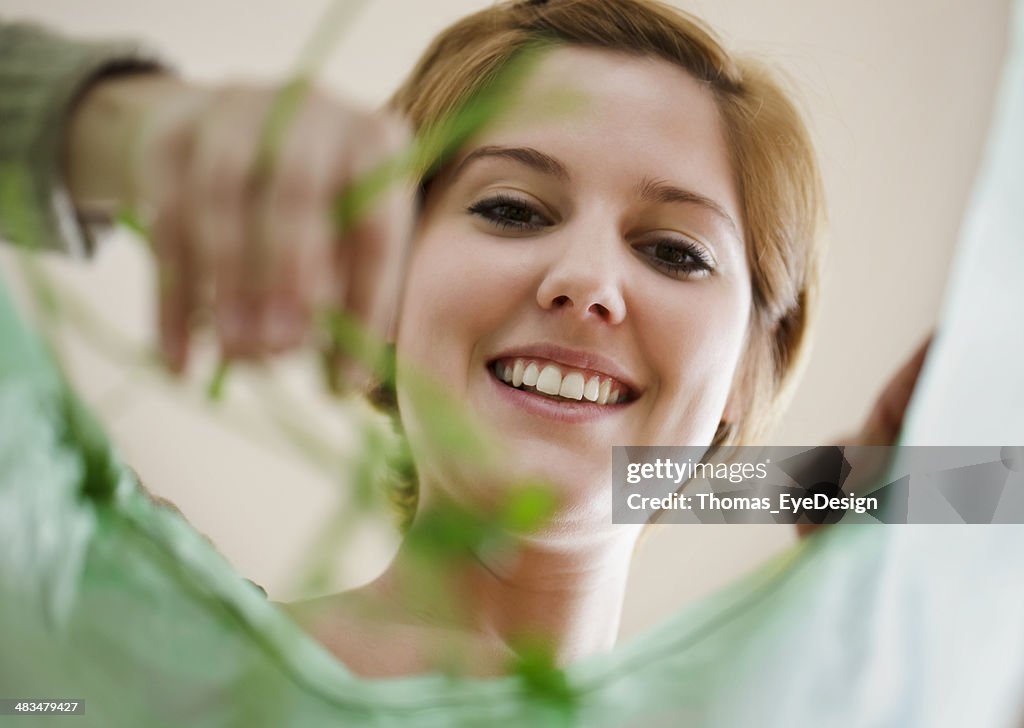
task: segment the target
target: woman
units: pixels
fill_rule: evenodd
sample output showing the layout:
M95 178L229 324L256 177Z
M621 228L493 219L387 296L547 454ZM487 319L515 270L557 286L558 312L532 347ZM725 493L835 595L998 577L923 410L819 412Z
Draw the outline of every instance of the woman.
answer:
M415 457L420 511L441 504L486 511L498 504L508 483L537 476L556 485L557 510L543 531L518 539L513 556L474 552L451 577L465 619L399 597L402 582L417 576L417 557L404 546L384 575L362 589L289 607L316 637L360 675L391 676L429 669L453 642L468 652L473 674L499 673L517 643L539 637L562 664L613 646L638 528L610 524L610 446L617 444L721 444L755 442L780 408L803 350L818 281L821 192L814 155L796 110L766 73L729 57L708 32L688 16L645 0L557 0L498 5L471 16L440 35L391 104L418 131L429 130L528 47L548 45L493 122L423 177L404 286L400 282L413 205L408 192L394 191L339 240L327 214L340 191L406 143L401 124L365 115L313 93L274 140L263 134L273 94L256 89L200 89L167 77L142 75L104 80L82 99L70 124L66 170L77 209L103 215L123 201L145 208L161 268L161 337L170 367L180 371L187 361L190 322L198 309L211 306L222 350L228 358L258 357L300 344L308 337L312 311L338 302L377 332L392 334L400 359L439 381L502 445L502 479L432 454L419 413L400 377L397 383L398 408ZM892 439L916 370L912 365L884 399L866 429L873 438ZM567 95L579 101L568 111L550 108Z
M647 2L553 2L500 6L468 18L441 35L393 101L418 129L429 128L521 49L552 36L556 43L538 62L498 120L425 180L396 340L398 356L437 379L499 438L507 458L505 470L555 483L560 505L546 531L523 542L513 563L490 563L484 554L460 578L482 664L501 665L507 644L521 634L540 633L552 641L560 663L612 647L616 633L637 529L611 525L608 494L612 444L702 444L751 441L772 412L801 349L816 285L820 194L814 158L799 117L776 86L754 69L740 70L697 23ZM422 443L424 428L398 380L399 409L416 456L421 508L438 499L477 509L493 507L501 486L435 461ZM378 635L353 639L353 624L343 619L320 635L348 664L360 664L381 647ZM389 596L407 565L402 551L388 571L368 588L320 602L334 621L358 595ZM572 92L581 96L580 107L562 114L544 112L545 103ZM419 626L394 638L388 661L407 654L397 646L424 643ZM412 614L400 621L417 624L431 616Z

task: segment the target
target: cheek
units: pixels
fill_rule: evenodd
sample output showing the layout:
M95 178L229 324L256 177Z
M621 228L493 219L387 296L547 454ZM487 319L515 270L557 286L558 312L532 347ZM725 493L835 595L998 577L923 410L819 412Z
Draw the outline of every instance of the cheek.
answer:
M453 225L429 227L422 225L413 245L397 332L396 345L398 358L422 375L442 384L444 394L457 402L469 402L469 385L475 373L479 377L491 336L512 320L520 309L521 295L529 290L525 276L515 274L515 261L506 256L493 256L482 242ZM453 482L470 483L483 482L469 459L461 458L456 462L440 456L434 448L437 441L426 432L438 430L430 425L432 414L417 407L414 391L399 376L397 384L399 408L421 481L438 483ZM492 497L501 490L493 489L490 493L476 494L483 498ZM463 412L472 417L473 411Z
M436 226L421 231L414 243L399 322L397 341L398 355L434 374L443 374L447 385L465 382L465 374L477 344L507 320L519 299L515 292L516 281L498 257L488 256L478 242L453 226Z
M660 291L663 295L656 297L657 289L652 288L645 304L647 325L643 333L645 347L658 380L658 392L654 405L659 414L651 419L658 429L657 436L663 442L684 441L695 444L709 444L723 414L746 338L750 303L749 285L702 285L698 282L688 288L685 282L676 290Z

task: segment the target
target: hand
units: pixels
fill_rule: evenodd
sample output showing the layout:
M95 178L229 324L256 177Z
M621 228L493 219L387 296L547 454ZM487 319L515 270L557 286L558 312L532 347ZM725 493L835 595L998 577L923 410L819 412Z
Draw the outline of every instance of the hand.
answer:
M887 446L895 443L900 431L908 405L932 340L931 334L887 383L860 431L856 435L842 439L838 444L844 446ZM799 536L803 538L818 530L825 524L799 523L795 525ZM860 463L862 475L884 467L889 458L883 456L876 464Z
M901 429L907 408L933 337L930 335L887 383L864 424L858 433L841 444L848 445L891 445L895 443Z
M175 373L186 369L192 326L199 312L209 311L225 359L254 359L302 345L309 338L315 314L326 308L345 310L377 337L385 338L397 307L404 258L413 216L413 195L406 185L394 185L377 199L364 217L342 235L336 224L338 199L351 184L403 150L411 138L404 124L395 118L362 112L314 89L305 95L275 141L266 122L277 97L276 89L238 86L200 88L157 73L107 79L88 92L75 111L69 131L66 170L72 196L79 208L112 210L128 204L146 219L158 267L160 341L167 363Z

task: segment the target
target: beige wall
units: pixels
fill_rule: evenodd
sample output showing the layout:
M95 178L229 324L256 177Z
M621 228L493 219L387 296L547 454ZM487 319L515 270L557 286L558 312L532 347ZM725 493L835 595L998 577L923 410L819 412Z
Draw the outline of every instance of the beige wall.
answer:
M856 427L885 378L934 325L953 246L985 134L1003 48L1008 2L781 0L720 0L677 3L709 20L732 48L751 52L786 70L805 102L824 165L832 226L823 309L814 353L789 415L774 439L779 443L815 444ZM208 357L199 367L192 392L96 355L75 336L65 341L73 377L151 489L171 498L244 574L264 584L277 599L297 595L296 568L337 497L331 480L288 450L260 416L259 400L246 392L246 377L233 379L230 399L215 418L201 411L199 388L213 366ZM2 16L37 19L80 36L128 35L146 40L186 76L209 80L237 77L274 79L286 72L326 4L320 0L252 3L233 0L176 3L147 0L0 0ZM637 558L622 632L629 635L669 613L676 606L721 584L792 541L789 530L778 527L665 526L648 538ZM434 32L456 17L487 4L478 0L375 0L365 9L325 69L324 82L340 92L372 105L384 100ZM124 236L115 236L91 266L73 266L57 260L49 266L130 341L145 345L152 330L151 269L143 252ZM355 446L336 410L318 398L308 363L294 358L278 367L279 376L327 438L343 450ZM392 539L379 528L367 528L347 549L335 581L340 586L370 578L386 561ZM4 251L0 263L11 272L13 259Z

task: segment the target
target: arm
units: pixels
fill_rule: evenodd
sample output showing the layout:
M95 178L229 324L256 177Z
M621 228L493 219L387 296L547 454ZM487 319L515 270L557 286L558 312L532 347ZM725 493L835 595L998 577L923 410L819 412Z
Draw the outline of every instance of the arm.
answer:
M159 334L166 362L174 372L185 368L197 312L215 328L224 360L261 358L323 338L314 318L325 310L345 310L377 337L385 338L396 306L413 213L414 192L409 184L390 186L349 230L338 230L336 204L342 193L403 151L411 139L406 124L387 115L368 113L316 89L306 88L281 121L278 86L198 85L156 72L160 68L120 45L73 43L28 26L1 26L0 94L6 107L0 141L0 234L21 245L88 253L90 246L81 221L106 221L123 206L141 215L158 267ZM280 122L280 134L266 134L270 121ZM363 373L356 367L349 383L355 386Z
M837 444L844 446L889 446L897 444L904 417L927 354L932 339L930 335L916 350L889 381L876 401L870 414L859 432L843 439ZM801 523L796 525L798 536L805 537L817 531L821 525Z

